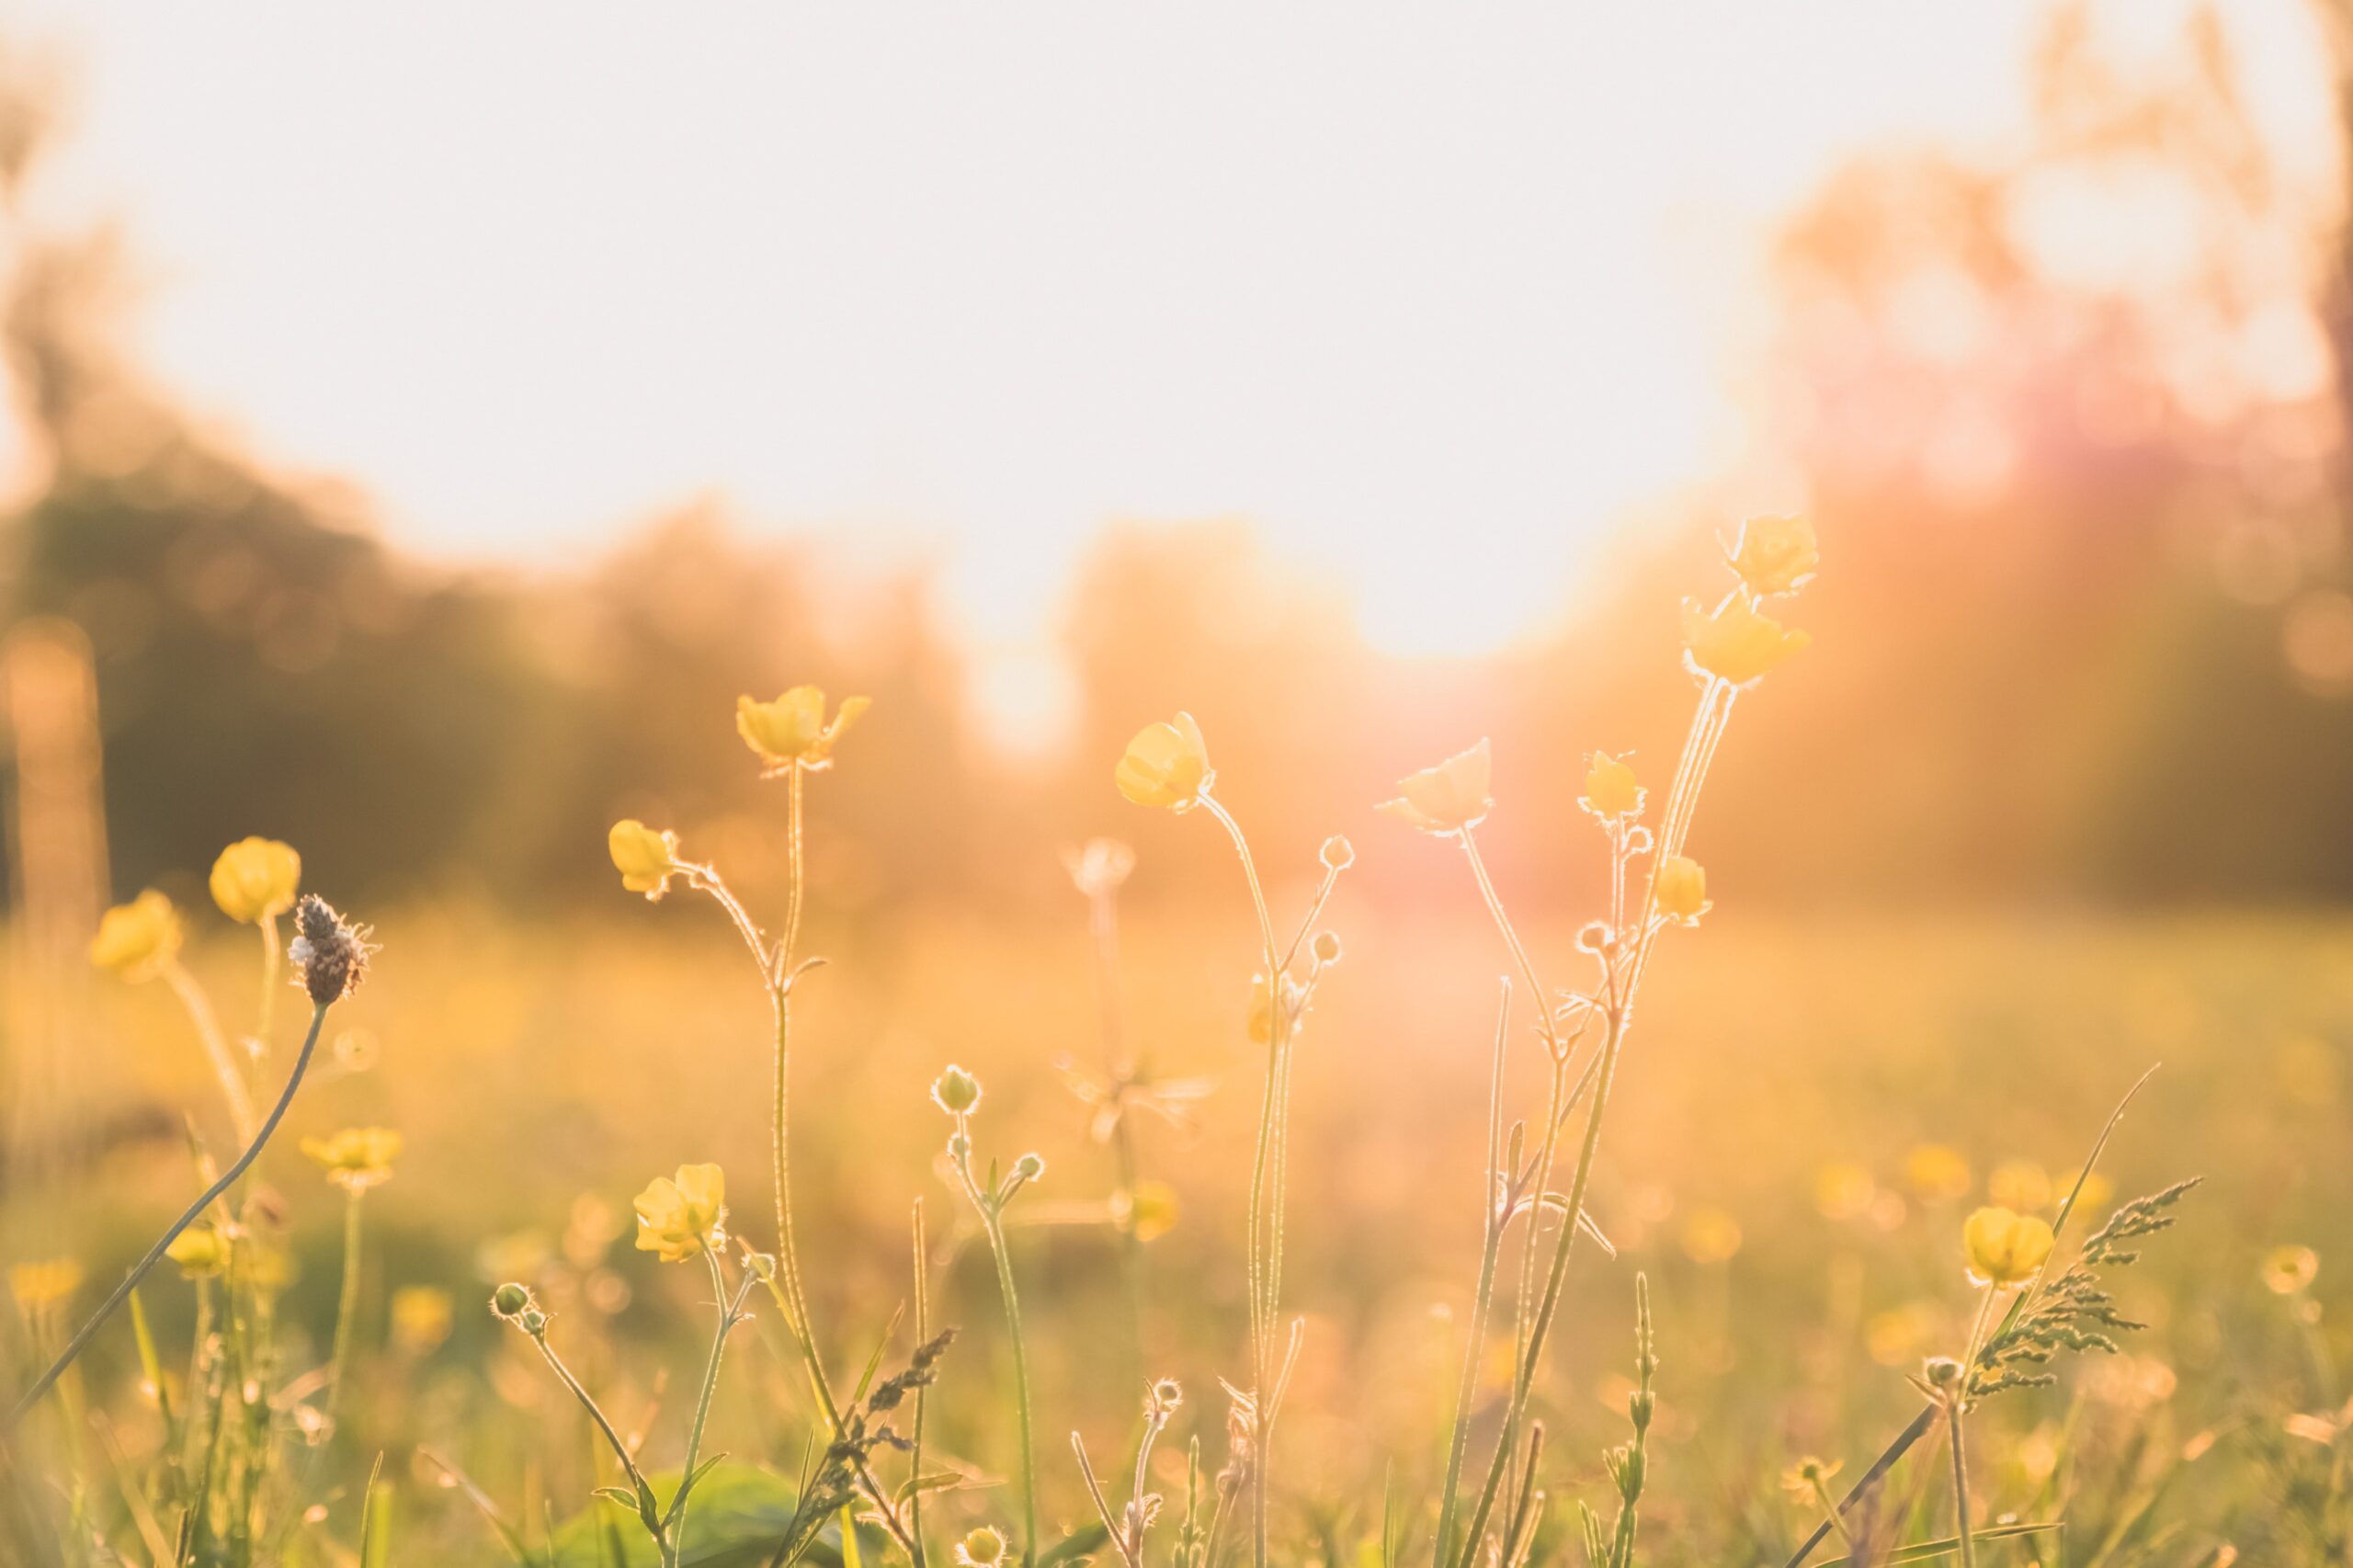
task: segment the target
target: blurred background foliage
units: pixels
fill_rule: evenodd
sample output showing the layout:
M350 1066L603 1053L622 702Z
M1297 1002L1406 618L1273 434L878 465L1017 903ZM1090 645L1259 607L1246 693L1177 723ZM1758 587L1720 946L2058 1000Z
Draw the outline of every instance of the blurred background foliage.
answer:
M1199 709L1229 796L1275 847L1359 827L1392 777L1491 732L1498 740L1500 863L1535 896L1582 870L1554 826L1589 745L1632 744L1660 769L1683 703L1669 666L1675 596L1715 580L1703 562L1733 519L1703 483L1629 525L1606 597L1563 604L1557 631L1487 660L1400 661L1366 645L1343 598L1260 548L1246 520L1108 522L1079 569L1063 627L1076 716L1049 749L990 730L923 572L846 585L812 547L763 541L715 500L653 519L609 558L521 574L456 570L403 557L346 491L264 472L156 397L110 345L125 241L36 232L12 199L6 352L49 482L0 531L0 621L63 616L86 632L97 658L115 891L194 875L223 841L261 831L301 844L319 885L364 901L461 890L527 906L605 882L602 829L617 813L658 817L754 873L774 856L766 802L723 718L735 696L807 680L874 696L856 789L824 792L828 893L854 905L910 893L1059 896L1053 850L1086 829L1156 832L1119 813L1104 772L1137 723L1183 705ZM2353 597L2347 594L2343 504L2352 315L2339 236L2296 228L2234 95L2221 26L2192 24L2152 72L2120 78L2075 7L2059 8L2035 66L2035 145L1999 165L1927 149L1877 154L1836 174L1786 229L1775 262L1776 326L1754 373L1812 496L1830 569L1805 608L1820 646L1734 741L1753 787L1711 804L1704 848L1743 900L2256 902L2353 896L2353 846L2336 785L2353 760ZM2153 180L2190 211L2194 246L2154 278L2077 265L2069 236ZM19 57L7 97L5 176L13 193L40 156L48 112L40 74ZM1192 857L1146 854L1142 890L1221 872ZM1446 548L1440 520L1387 544L1401 553ZM2336 367L2323 396L2301 394L2315 354Z

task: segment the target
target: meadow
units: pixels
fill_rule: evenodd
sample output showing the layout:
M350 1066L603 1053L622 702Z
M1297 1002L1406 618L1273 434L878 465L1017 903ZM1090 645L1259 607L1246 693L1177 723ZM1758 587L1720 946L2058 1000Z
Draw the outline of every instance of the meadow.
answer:
M1699 880L1711 735L1766 671L1691 628L1700 713L1677 781L1641 797L1605 756L1546 802L1489 802L1478 751L1406 780L1392 821L1349 803L1345 841L1250 846L1226 902L1122 900L1125 846L1074 846L1063 914L909 903L844 918L798 870L832 791L857 789L855 709L822 729L795 695L744 710L744 739L779 778L776 830L793 873L738 906L716 868L657 827L616 826L610 904L533 915L459 900L372 911L367 983L319 1003L317 1062L249 1181L196 1227L218 1251L178 1248L9 1437L7 1546L25 1562L422 1563L1144 1562L1780 1563L1820 1527L1816 1561L2194 1564L2343 1562L2349 1538L2332 1301L2346 1247L2343 1041L2353 1024L2353 925L2338 916L1714 907ZM240 1142L186 999L210 997L231 1039L254 1027L259 951L216 877L217 911L182 895L182 950L98 950L88 1056L69 1065L79 1113L121 1136L12 1164L38 1179L7 1196L19 1386ZM1490 804L1608 841L1615 872L1501 914L1524 889L1463 854ZM1131 801L1188 816L1189 854L1233 859L1199 738L1182 719L1141 733L1117 774ZM776 1224L771 1073L790 1021L792 1216ZM1411 899L1358 897L1346 871L1371 855L1427 867ZM274 954L292 885L261 859L244 915ZM301 995L284 992L256 1081L265 1105L301 1030ZM1910 1423L1924 1434L1873 1485L1872 1462ZM1752 617L1790 583L1725 600ZM292 958L320 998L317 946ZM2066 1267L2089 1235L2097 1279Z

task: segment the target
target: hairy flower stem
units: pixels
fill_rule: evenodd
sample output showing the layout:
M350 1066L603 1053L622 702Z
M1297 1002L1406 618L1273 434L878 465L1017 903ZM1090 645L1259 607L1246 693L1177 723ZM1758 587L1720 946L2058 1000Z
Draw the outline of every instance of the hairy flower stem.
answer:
M1456 1562L1464 1568L1473 1563L1514 1453L1510 1440L1524 1417L1551 1326L1556 1314L1597 1155L1603 1122L1631 1017L1632 1005L1660 929L1654 873L1642 902L1642 916L1630 942L1622 929L1612 934L1617 949L1604 956L1605 980L1601 1010L1606 1028L1578 1153L1545 1280L1518 1361L1503 1429ZM1712 677L1703 688L1663 816L1665 824L1653 865L1679 851L1689 826L1693 806L1730 714L1737 689Z
M1452 1423L1433 1556L1434 1564L1444 1564L1450 1552L1461 1475L1467 1451L1469 1421L1483 1346L1509 1199L1504 1170L1501 1108L1511 998L1510 981L1502 982L1502 997L1492 1056L1486 1165L1483 1193L1484 1219L1482 1256Z
M545 1338L543 1331L529 1335L548 1366L587 1414L613 1452L640 1498L652 1496L652 1489L632 1454L596 1400ZM669 1561L668 1534L657 1517L646 1525L665 1562Z
M1002 1195L984 1194L971 1171L969 1121L960 1114L956 1121L964 1152L953 1162L961 1184L983 1225L984 1235L994 1258L1009 1334L1014 1365L1017 1426L1021 1460L1021 1489L1024 1526L1022 1562L1034 1564L1038 1551L1033 1414L1022 1319L1010 1256L1002 1220Z
M241 1142L251 1143L255 1131L255 1108L245 1077L233 1058L209 998L176 956L164 962L162 974L190 1017L228 1103L233 1127ZM275 943L271 942L271 957L275 959Z
M1255 1568L1265 1568L1267 1559L1272 1428L1277 1413L1274 1367L1276 1329L1279 1312L1290 1062L1290 1018L1284 970L1262 884L1239 823L1211 796L1204 794L1200 801L1228 832L1241 862L1262 935L1269 1016L1267 1069L1248 1199L1248 1276L1255 1440L1252 1489Z
M714 1393L727 1338L741 1318L753 1279L748 1276L731 1299L717 1254L706 1245L703 1251L710 1271L718 1315L712 1342L687 1442L679 1488L670 1516L665 1561L665 1568L676 1568L683 1557L689 1500L704 1431Z
M330 1433L342 1401L343 1385L347 1369L358 1309L361 1267L362 1217L365 1187L355 1184L348 1189L346 1205L343 1268L324 1412Z
M283 1119L310 1064L330 1003L316 1003L304 1041L278 1100L243 1153L163 1234L80 1329L51 1365L17 1402L0 1426L0 1438L13 1429L81 1354L107 1321L165 1253L171 1244L202 1215L203 1211L233 1187L257 1157Z

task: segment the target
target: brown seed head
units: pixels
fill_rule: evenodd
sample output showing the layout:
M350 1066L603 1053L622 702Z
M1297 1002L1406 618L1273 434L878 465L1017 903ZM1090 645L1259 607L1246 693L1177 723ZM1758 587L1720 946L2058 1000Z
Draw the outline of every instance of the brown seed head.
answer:
M316 894L302 897L295 910L298 933L288 953L300 980L315 1006L326 1006L350 994L364 978L372 947L365 939L367 929L347 920Z

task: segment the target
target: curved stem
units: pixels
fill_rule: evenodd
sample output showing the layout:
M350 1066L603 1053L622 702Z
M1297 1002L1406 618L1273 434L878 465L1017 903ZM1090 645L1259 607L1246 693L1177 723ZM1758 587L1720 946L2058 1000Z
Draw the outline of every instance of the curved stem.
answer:
M316 1004L305 1040L278 1100L244 1152L161 1236L78 1332L41 1377L21 1396L0 1425L0 1437L12 1430L73 1362L175 1241L244 1174L279 1125L312 1060L329 1005Z

